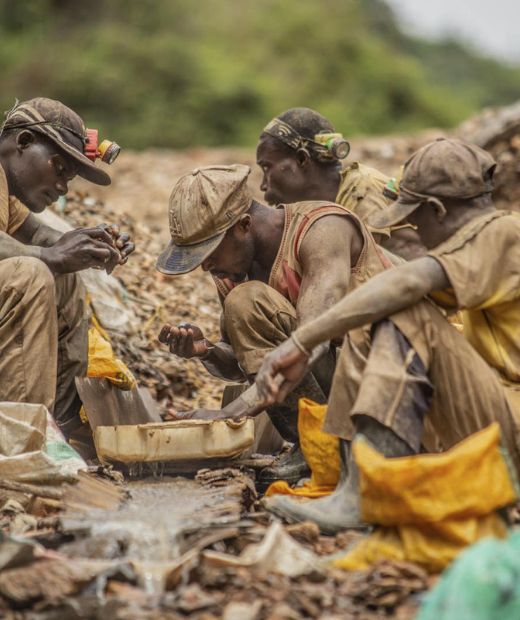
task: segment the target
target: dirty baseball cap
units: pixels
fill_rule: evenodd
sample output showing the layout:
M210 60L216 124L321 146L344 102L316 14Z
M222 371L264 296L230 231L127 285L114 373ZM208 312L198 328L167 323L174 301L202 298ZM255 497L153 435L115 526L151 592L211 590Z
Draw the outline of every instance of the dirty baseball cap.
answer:
M162 273L168 275L177 275L190 272L199 266L219 245L226 233L251 206L252 199L247 186L247 180L250 173L250 166L236 164L228 166L211 166L198 168L180 178L172 190L169 203L169 221L171 240L167 247L157 260L156 268Z
M496 163L490 154L476 145L457 139L439 138L416 151L405 163L403 175L399 185L399 197L396 202L369 218L369 224L376 229L394 226L403 220L423 203L428 200L457 199L471 199L493 191L492 177Z
M85 156L84 151L87 140L86 128L80 116L59 101L40 97L18 103L6 114L6 118L0 132L10 129L21 129L26 128L44 135L58 146L68 155L74 159L78 167L78 175L98 185L109 185L111 181L110 176Z

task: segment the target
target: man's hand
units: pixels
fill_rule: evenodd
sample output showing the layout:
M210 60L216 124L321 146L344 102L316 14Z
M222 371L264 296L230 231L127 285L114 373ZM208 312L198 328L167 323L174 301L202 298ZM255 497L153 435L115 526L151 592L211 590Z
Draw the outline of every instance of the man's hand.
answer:
M201 330L198 326L188 323L182 323L177 326L173 326L169 324L165 324L161 330L159 337L160 342L169 346L170 352L178 356L186 359L195 357L204 358L212 346L204 336Z
M119 261L114 264L111 263L107 268L107 273L111 273L116 266L125 264L128 260L129 255L135 250L135 244L133 243L129 234L125 232L121 232L119 226L114 224L109 225L107 224L103 224L99 227L107 231L113 240L114 247L118 250L120 257Z
M65 233L50 247L42 247L40 258L54 274L72 273L91 268L103 269L108 265L119 262L121 253L114 247L112 236L101 227L78 229Z
M310 357L301 351L290 337L270 353L266 355L256 378L256 384L260 398L264 401L266 406L283 402L287 396L300 382L309 370Z
M229 417L229 416L222 412L225 410L196 409L195 410L183 411L175 413L175 420L210 420L225 419Z

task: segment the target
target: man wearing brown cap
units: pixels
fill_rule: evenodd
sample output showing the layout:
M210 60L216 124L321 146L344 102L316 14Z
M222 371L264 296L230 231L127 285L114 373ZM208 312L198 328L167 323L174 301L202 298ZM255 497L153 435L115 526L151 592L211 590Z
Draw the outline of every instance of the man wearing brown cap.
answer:
M88 268L111 269L125 261L134 247L126 233L119 233L117 227L103 227L73 230L64 234L42 224L34 214L39 213L67 192L69 183L77 174L96 184L109 185L110 177L93 163L102 154L95 143L95 130L87 130L77 114L59 102L44 98L36 98L15 105L7 114L0 131L0 348L0 398L5 401L43 403L53 413L60 427L67 435L80 424L78 413L81 404L75 388L75 377L85 375L87 364L87 339L88 321L85 293L75 273Z
M409 260L425 253L416 233L410 226L401 224L377 230L372 228L368 222L370 216L386 208L392 200L385 195L385 189L390 179L378 170L357 161L351 162L342 168L341 162L349 155L350 146L341 133L337 133L330 121L314 110L307 108L291 108L271 120L262 130L257 148L257 162L263 173L261 188L268 203L273 205L309 200L328 200L343 205L356 214L367 225L377 242L390 251Z
M162 273L173 275L189 272L200 265L213 276L223 304L222 342L210 344L196 326L164 326L160 338L173 353L186 357L198 357L210 372L224 379L246 381L254 378L265 355L286 339L295 328L322 314L346 293L391 264L360 220L344 206L322 201L303 202L271 208L253 201L246 187L250 170L246 165L203 167L181 178L171 194L169 215L172 240L156 265ZM300 386L268 412L273 423L284 438L297 444L297 399L303 395L325 403L334 369L334 346L324 341L316 352L319 359ZM295 481L307 470L301 454L296 449L276 471L264 472L263 481L279 478ZM195 412L194 416L252 413L240 398L231 408L222 412ZM360 330L355 336L360 344L368 339L367 331Z
M428 255L380 274L347 296L320 317L299 327L286 342L266 357L257 377L257 389L269 404L281 399L306 371L310 352L322 342L347 333L333 383L325 430L340 437L345 471L335 492L330 497L299 505L281 496L268 501L271 510L294 521L312 519L328 532L359 524L357 468L350 455L350 442L357 432L366 436L381 452L390 457L417 452L421 444L425 408L405 389L410 381L431 383L427 415L445 450L496 420L501 426L503 441L518 474L520 470L518 423L520 419L520 251L520 215L494 209L491 197L493 173L496 165L490 155L474 145L455 140L438 140L417 151L405 165L398 201L373 219L374 226L391 226L406 219L416 225ZM350 340L351 331L371 323L371 348L361 367L356 366ZM447 309L463 310L465 337L456 331L425 296L430 296ZM285 379L284 385L274 379L280 373Z

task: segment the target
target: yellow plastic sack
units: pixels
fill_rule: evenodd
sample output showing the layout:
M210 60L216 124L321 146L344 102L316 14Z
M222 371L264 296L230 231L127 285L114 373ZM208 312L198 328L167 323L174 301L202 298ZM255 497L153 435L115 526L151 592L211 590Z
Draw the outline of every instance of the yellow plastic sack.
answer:
M264 495L268 496L278 494L284 494L302 497L315 498L330 494L335 488L338 481L340 469L339 442L338 438L322 431L324 421L327 409L327 405L320 405L311 400L303 398L299 402L298 428L301 448L312 473L310 480L300 487L292 488L284 481L277 481L271 484Z
M361 512L363 521L383 526L361 542L343 558L335 561L333 566L353 570L361 570L382 559L395 559L415 562L433 573L440 572L467 546L486 536L506 537L506 526L495 510L515 502L517 498L516 481L500 448L500 428L495 424L469 437L447 452L390 459L385 458L361 438L354 442L354 455L360 471Z
M109 337L96 320L93 318L93 327L90 328L88 338L89 344L87 377L105 378L122 390L132 390L136 385L136 381L133 375L126 365L119 359L115 355L110 342Z

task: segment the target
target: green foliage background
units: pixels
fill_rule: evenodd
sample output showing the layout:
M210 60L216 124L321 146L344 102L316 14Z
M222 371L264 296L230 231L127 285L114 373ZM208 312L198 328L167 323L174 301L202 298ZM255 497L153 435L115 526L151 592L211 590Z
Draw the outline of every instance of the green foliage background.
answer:
M403 34L384 0L115 0L0 0L1 110L11 107L13 99L44 95L60 99L78 111L90 125L99 125L106 134L127 147L184 147L200 145L253 145L262 126L273 116L286 108L301 105L317 108L347 135L398 132L430 126L452 126L485 105L508 103L520 97L520 70L480 56L455 42L428 43Z

